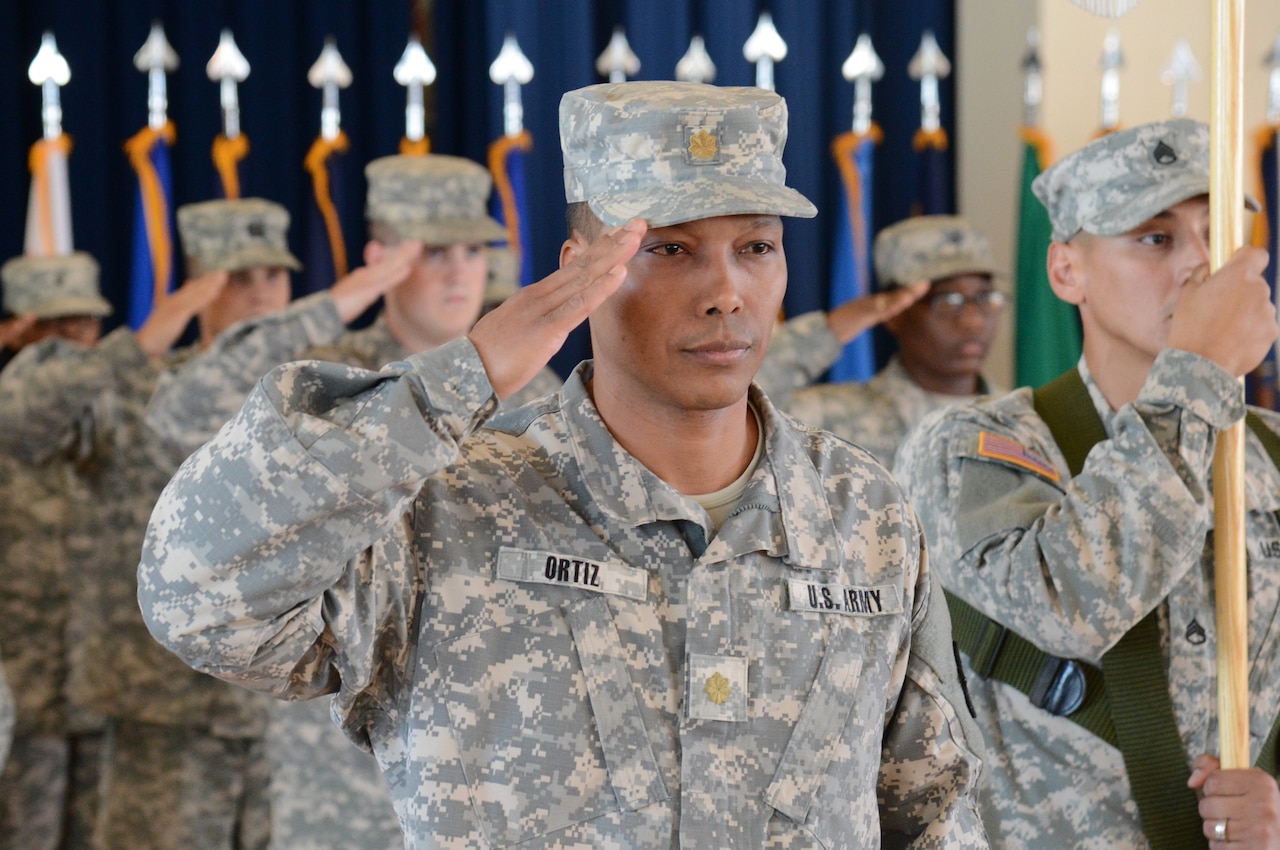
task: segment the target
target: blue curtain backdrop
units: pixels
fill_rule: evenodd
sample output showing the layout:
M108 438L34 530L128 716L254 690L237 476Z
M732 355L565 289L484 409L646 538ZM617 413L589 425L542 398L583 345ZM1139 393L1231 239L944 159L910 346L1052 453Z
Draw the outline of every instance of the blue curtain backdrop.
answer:
M918 86L905 71L925 29L932 29L944 52L953 55L953 0L813 0L770 4L752 0L436 0L272 0L167 0L0 0L0 172L10 201L0 206L0 260L21 253L28 186L27 150L41 133L40 92L26 77L43 30L52 30L73 74L62 95L64 129L74 140L70 172L76 246L100 259L105 294L116 306L115 324L126 314L130 236L135 179L121 146L146 121L146 78L132 64L153 20L161 20L182 64L169 78L169 112L179 134L172 152L176 205L216 197L217 180L209 150L220 125L217 87L204 73L223 26L231 28L252 72L240 87L241 125L251 149L241 166L242 193L280 201L293 212L292 245L299 257L306 252L310 186L301 162L318 130L320 95L304 77L330 34L353 72L354 84L341 95L343 126L353 144L339 162L346 193L340 212L353 265L365 240L363 164L396 151L404 128L404 92L391 75L414 23L429 17L427 49L438 70L428 122L433 151L485 161L487 145L502 132L502 90L488 80L488 66L511 31L535 67L535 78L524 89L525 120L534 140L528 167L535 274L553 271L563 236L563 196L556 113L563 91L601 81L594 64L615 25L622 25L642 65L637 79L669 79L693 32L702 33L717 70L717 85L754 85L754 71L741 52L761 10L770 10L790 53L775 69L776 88L791 106L790 136L785 157L790 183L818 204L818 219L788 221L785 239L791 278L785 309L789 316L824 306L840 182L828 146L851 120L852 87L839 72L859 32L869 32L887 70L874 89L875 116L886 136L877 153L873 231L908 215L919 178L911 140L919 124ZM587 352L584 334L577 334L553 364L562 374ZM950 80L942 82L943 124L955 143L953 89Z

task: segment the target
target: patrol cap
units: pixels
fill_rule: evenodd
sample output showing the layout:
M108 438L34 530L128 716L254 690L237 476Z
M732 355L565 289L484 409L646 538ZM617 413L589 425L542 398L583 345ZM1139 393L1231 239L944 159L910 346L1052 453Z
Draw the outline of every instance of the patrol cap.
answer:
M103 317L112 314L112 305L99 294L99 265L88 253L76 252L68 255L37 257L20 256L9 260L0 269L0 280L3 284L3 307L9 313L15 315L34 314L39 320L84 315Z
M587 202L599 220L612 227L638 217L657 227L721 215L750 214L815 217L816 207L800 193L786 186L782 155L787 135L787 106L782 97L761 88L722 87L682 82L639 81L596 85L565 93L560 104L560 131L567 202Z
M1082 230L1096 235L1109 236L1125 233L1178 203L1209 192L1209 128L1205 123L1183 118L1151 123L1105 135L1059 161L1036 178L1031 188L1047 209L1053 228L1053 240L1065 242ZM1252 198L1245 200L1250 209L1258 209Z
M208 201L181 206L177 211L177 220L185 256L199 265L203 271L225 270L234 272L257 267L277 267L299 270L303 266L287 248L287 233L291 216L283 206L260 198L245 198Z
M364 168L368 184L366 220L391 225L403 238L418 240L430 245L446 245L458 243L486 243L507 239L505 228L487 214L486 208L492 185L491 177L485 168L466 158L444 155L390 156L373 160Z
M932 215L908 218L884 229L877 235L873 247L873 258L877 280L882 289L923 280L933 281L961 274L999 275L992 263L988 238L969 224L962 216Z

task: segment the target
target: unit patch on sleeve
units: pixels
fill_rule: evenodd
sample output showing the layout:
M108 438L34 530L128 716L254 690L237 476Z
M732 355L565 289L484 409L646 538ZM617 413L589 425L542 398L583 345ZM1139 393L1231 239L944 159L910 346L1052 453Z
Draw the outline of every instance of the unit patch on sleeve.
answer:
M997 459L1031 471L1054 482L1060 481L1060 475L1056 468L1044 458L1013 440L984 430L979 436L978 456Z
M497 577L504 580L552 585L623 597L639 601L646 600L648 593L648 573L643 569L615 561L597 561L569 554L523 550L510 547L500 547L497 567Z
M790 610L867 617L885 616L901 613L902 607L897 588L892 585L869 586L865 587L818 583L795 579L788 579Z

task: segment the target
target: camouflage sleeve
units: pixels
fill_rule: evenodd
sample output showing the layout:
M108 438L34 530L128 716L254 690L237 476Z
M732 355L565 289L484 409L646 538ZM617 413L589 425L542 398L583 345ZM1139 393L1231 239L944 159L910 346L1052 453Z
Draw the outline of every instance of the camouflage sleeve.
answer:
M1209 482L1215 433L1244 414L1238 383L1212 362L1186 352L1162 351L1136 401L1113 415L1111 438L1093 447L1079 476L1072 478L1045 425L1034 413L1027 390L977 407L954 408L929 418L903 444L895 471L921 516L941 583L983 612L1052 653L1096 662L1123 634L1165 598L1174 584L1198 561L1209 521Z
M549 368L542 368L527 385L514 395L502 402L502 409L511 410L545 396L557 393L561 389L563 382L555 372Z
M239 409L250 389L271 368L299 357L310 348L333 342L345 329L331 298L324 292L294 302L285 310L269 316L240 323L220 334L208 349L174 369L161 374L146 409L146 423L157 436L176 449L179 457L184 457L209 439Z
M826 324L826 314L822 311L815 311L793 318L774 330L766 355L756 376L756 382L769 396L781 402L790 391L810 384L835 362L843 349Z
M886 722L878 789L883 847L940 848L986 848L988 844L978 809L978 787L984 754L981 734L970 713L951 641L951 626L947 607L928 567L922 541L920 570L915 591L911 643L904 683L894 709Z
M104 337L95 347L83 348L54 338L29 346L16 356L0 375L0 450L29 463L41 463L78 445L92 445L95 423L95 399L106 390L117 386L121 373L149 368L147 358L128 328L121 328Z
M497 406L480 358L464 338L376 372L320 361L287 364L268 374L225 428L185 462L157 502L148 528L138 573L138 599L151 634L194 667L258 690L284 696L308 689L333 689L326 657L350 659L351 669L335 660L339 674L364 675L384 635L379 624L397 619L402 632L411 621L414 565L405 552L404 515L425 479L457 459L461 444Z

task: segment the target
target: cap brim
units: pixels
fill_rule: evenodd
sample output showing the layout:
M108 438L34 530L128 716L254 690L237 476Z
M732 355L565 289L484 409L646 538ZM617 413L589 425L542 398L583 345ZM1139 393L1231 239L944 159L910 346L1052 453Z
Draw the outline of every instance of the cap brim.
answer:
M1207 176L1204 180L1188 181L1178 181L1162 187L1156 192L1147 193L1131 201L1108 210L1108 224L1096 228L1086 223L1080 229L1101 236L1112 236L1124 233L1144 223L1160 213L1184 201L1209 193L1210 189ZM1245 208L1252 212L1260 212L1261 206L1257 200L1247 193L1243 196Z
M299 272L303 267L299 260L288 251L261 246L256 246L239 250L224 257L218 262L200 264L211 270L219 270L232 272L253 268L284 268Z
M389 222L401 238L420 241L427 245L476 244L506 241L508 237L506 229L492 218L465 220L444 220L428 222Z
M35 309L29 311L39 319L51 319L72 316L84 316L105 317L113 314L113 306L103 298L87 297L64 297L53 299L40 305Z
M654 228L717 216L751 214L811 218L817 215L817 208L797 190L776 184L737 179L731 182L720 180L692 180L624 192L604 193L589 199L589 206L607 227L616 227L638 217Z

